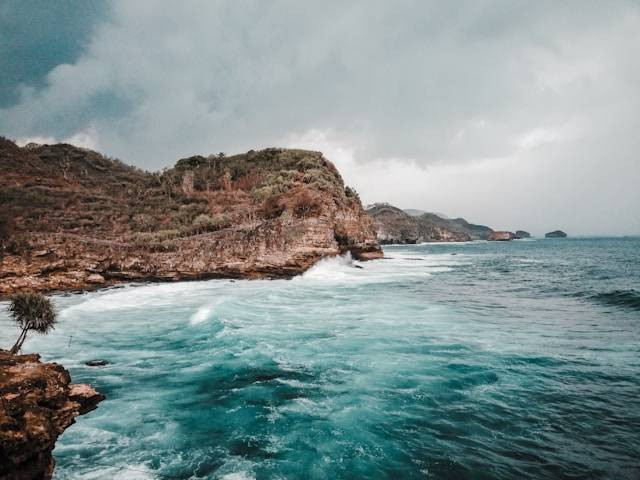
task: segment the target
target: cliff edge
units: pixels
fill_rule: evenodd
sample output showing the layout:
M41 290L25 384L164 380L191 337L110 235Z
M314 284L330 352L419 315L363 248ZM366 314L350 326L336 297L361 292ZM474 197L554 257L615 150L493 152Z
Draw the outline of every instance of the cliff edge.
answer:
M355 258L370 259L383 256L371 220L366 214L355 191L345 186L336 168L319 152L271 148L228 157L223 154L180 159L174 167L161 172L149 173L89 150L66 144L48 145L30 144L22 148L0 137L0 205L0 297L26 290L40 291L82 289L130 281L161 281L223 277L256 278L289 277L303 272L321 258L350 251Z
M38 480L51 478L55 462L52 455L56 440L63 431L74 423L76 417L94 409L105 397L87 385L73 385L68 372L60 365L53 363L40 363L38 355L13 355L0 350L0 477L4 480Z

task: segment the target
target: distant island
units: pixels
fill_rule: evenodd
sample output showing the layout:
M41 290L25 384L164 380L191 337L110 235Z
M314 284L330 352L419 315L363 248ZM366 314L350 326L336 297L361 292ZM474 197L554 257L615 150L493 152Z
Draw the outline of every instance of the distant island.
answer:
M567 236L568 235L564 232L560 230L554 230L556 231L549 232L545 234L545 238L566 238Z

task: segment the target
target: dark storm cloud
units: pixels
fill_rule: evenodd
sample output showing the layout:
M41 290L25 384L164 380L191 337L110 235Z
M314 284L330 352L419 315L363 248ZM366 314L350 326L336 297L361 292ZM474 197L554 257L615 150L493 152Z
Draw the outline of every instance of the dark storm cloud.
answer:
M623 211L626 218L637 218L616 231L640 231L640 200L631 179L640 177L637 131L640 107L640 9L635 2L400 1L396 2L183 2L113 1L109 17L94 28L83 51L75 60L50 60L44 86L25 90L0 112L0 131L15 138L63 139L92 146L147 168L159 168L189 154L244 150L285 143L338 152L348 181L360 189L364 200L387 200L412 206L474 215L496 225L497 218L510 222L523 218L541 229L546 228L540 212L547 208L559 219L590 217L586 212ZM400 177L412 171L410 178L388 184L389 174ZM439 189L445 178L455 196ZM523 188L539 203L523 200ZM604 220L591 218L587 231ZM46 49L25 57L48 56ZM499 202L510 197L511 210Z
M70 0L3 0L0 4L0 63L2 70L0 77L0 107L10 106L19 100L19 86L43 87L46 74L57 65L74 61L84 49L97 22L105 19L108 10L106 1Z

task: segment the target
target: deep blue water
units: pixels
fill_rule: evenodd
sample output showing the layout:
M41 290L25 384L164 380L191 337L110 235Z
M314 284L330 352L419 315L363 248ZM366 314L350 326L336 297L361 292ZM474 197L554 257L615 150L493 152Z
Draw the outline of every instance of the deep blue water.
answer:
M388 479L552 479L640 479L640 238L620 239L560 239L499 243L437 244L386 247L386 260L361 263L338 259L323 262L301 277L288 281L213 281L128 287L56 298L61 322L52 336L30 338L24 348L68 366L75 381L91 383L108 396L107 400L65 432L58 442L56 479L215 478L229 479ZM16 334L3 312L0 318L0 340L7 346ZM82 362L98 357L112 362L106 368L88 368Z

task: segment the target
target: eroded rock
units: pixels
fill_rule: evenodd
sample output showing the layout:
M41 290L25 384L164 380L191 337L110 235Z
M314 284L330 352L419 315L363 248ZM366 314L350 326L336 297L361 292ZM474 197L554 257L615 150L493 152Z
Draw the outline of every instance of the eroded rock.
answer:
M12 355L4 351L0 351L0 478L4 480L38 480L51 478L55 464L52 454L58 436L75 421L75 417L93 410L105 397L88 385L73 385L68 372L58 364L40 362L38 355Z
M491 241L509 241L514 239L516 235L512 232L506 231L494 231L489 235L488 240Z

